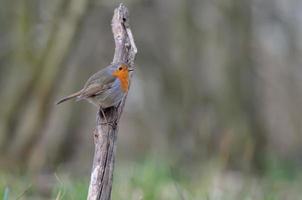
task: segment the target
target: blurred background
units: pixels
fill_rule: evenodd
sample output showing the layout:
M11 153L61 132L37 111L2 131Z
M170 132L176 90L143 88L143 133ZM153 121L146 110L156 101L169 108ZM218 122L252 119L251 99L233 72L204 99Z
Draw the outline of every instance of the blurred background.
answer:
M124 112L120 124L113 191L113 199L172 199L250 199L300 199L302 186L302 14L302 0L125 0L130 12L130 23L138 50L135 72ZM96 108L85 102L70 102L57 106L53 105L56 100L81 88L89 76L111 63L114 51L114 44L110 25L114 9L121 1L101 0L0 0L0 198L9 199L86 199L87 190L94 149L92 132L95 125Z

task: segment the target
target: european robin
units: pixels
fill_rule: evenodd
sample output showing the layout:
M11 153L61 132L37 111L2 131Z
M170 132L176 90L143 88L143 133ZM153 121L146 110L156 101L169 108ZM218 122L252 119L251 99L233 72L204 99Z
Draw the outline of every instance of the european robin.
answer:
M118 63L110 65L94 74L89 78L84 86L81 90L63 98L59 100L56 104L59 104L66 101L74 98L78 101L79 100L85 99L99 108L103 113L103 109L110 107L115 106L122 100L124 96L127 92L129 87L129 72L134 70L130 69L128 65L124 63Z

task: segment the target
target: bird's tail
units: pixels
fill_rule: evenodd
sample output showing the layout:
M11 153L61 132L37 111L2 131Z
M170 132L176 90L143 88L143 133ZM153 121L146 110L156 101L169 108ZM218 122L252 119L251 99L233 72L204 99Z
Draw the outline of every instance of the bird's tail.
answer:
M68 96L64 97L58 101L57 100L56 105L60 104L66 101L79 96L81 93L81 91L74 93Z

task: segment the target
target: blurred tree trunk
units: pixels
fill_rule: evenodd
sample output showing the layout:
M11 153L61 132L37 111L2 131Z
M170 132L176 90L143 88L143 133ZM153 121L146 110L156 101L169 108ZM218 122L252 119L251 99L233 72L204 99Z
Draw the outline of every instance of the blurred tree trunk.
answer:
M0 150L5 151L10 142L14 136L17 120L18 118L16 113L22 112L23 105L23 101L26 101L31 87L34 81L35 74L40 70L35 70L33 66L33 62L34 58L31 60L29 59L29 55L33 55L33 52L30 52L31 48L29 48L30 44L30 40L29 31L33 28L33 24L30 13L29 8L25 1L20 2L12 1L9 5L12 13L11 16L12 20L11 31L10 30L11 36L7 38L11 49L10 59L9 63L10 67L6 72L7 76L4 81L9 87L4 87L4 91L1 93L2 97L6 102L6 104L2 106L3 112L1 112L2 116L1 125L1 131Z
M90 0L80 0L72 1L64 0L59 2L55 12L55 16L47 43L42 52L38 54L37 62L32 63L32 68L30 78L24 83L18 87L20 91L14 93L15 96L8 110L5 124L5 128L3 134L7 136L3 138L1 148L5 151L12 157L25 161L28 157L41 136L44 128L49 117L50 110L53 106L54 97L53 99L54 92L60 85L59 81L65 71L61 67L68 55L73 44L74 39L85 14L88 10ZM21 3L20 2L21 10L26 13L30 12L31 7ZM24 16L20 16L20 20L24 20ZM16 43L27 46L27 45L21 42ZM28 35L24 38L28 39Z
M247 134L244 138L242 149L243 155L239 156L243 159L241 165L248 166L252 165L252 169L262 173L264 169L264 163L266 152L266 148L267 138L265 133L260 108L259 96L258 77L256 75L257 66L255 65L253 48L254 36L253 38L252 7L252 2L248 0L234 0L230 10L226 9L226 14L228 18L231 32L229 40L229 45L231 49L227 75L230 86L228 101L230 110L228 112L230 116L229 123L234 125L234 127L246 126L247 133L244 133L239 130L238 134ZM241 124L235 124L233 123L243 123ZM238 156L234 155L238 160Z

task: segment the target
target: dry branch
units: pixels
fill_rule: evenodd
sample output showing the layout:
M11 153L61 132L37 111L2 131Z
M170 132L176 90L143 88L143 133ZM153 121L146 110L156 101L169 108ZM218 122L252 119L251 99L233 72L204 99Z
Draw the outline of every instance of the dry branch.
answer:
M116 108L107 109L105 113L107 121L114 122L112 126L102 125L105 121L98 111L97 120L97 125L94 134L95 151L91 176L87 200L108 200L111 198L111 194L113 174L118 128L118 123L122 113L125 104L126 96ZM137 51L129 25L129 16L128 9L121 3L118 8L115 9L111 25L114 39L115 41L115 52L113 60L113 63L124 62L129 64L131 68L134 68L134 61Z

